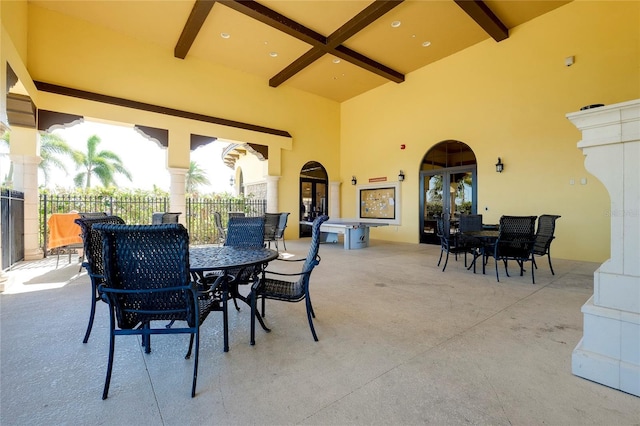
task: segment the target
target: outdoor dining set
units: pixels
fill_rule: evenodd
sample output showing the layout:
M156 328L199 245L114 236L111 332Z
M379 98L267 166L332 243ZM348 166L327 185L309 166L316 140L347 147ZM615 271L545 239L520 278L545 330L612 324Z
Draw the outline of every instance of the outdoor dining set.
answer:
M506 275L509 276L508 261L513 260L518 264L521 276L525 273L525 262L531 262L531 271L532 283L535 283L536 256L547 256L550 270L554 274L550 253L550 246L555 237L555 223L559 215L544 214L539 217L535 216L501 216L499 224L483 224L483 218L481 214L462 214L455 227L447 226L443 218L437 219L437 232L441 245L441 251L437 266L441 265L443 254L446 254L443 269L445 271L451 253L457 261L458 255L464 255L465 267L475 272L478 259L481 263L483 275L486 271L486 266L490 258L494 259L497 282L499 280L498 262L503 261ZM472 256L471 262L467 264L467 255Z
M265 331L270 332L264 321L266 299L290 302L305 301L309 326L314 340L318 340L312 320L315 316L309 295L310 276L315 266L319 264L320 225L329 218L321 215L314 221L309 251L305 258L286 259L279 257L279 251L266 246L268 242L277 242L277 223L289 214L274 214L257 217L231 216L224 231L224 240L218 245L190 246L188 230L176 221L177 215L161 217L151 225L127 225L120 217L94 213L81 215L74 221L80 226L84 252L84 265L90 278L92 291L90 315L83 343L87 343L93 326L97 302L102 301L108 305L110 336L108 364L102 398L107 399L112 373L116 335L139 335L146 353L151 352L151 335L181 333L191 335L185 359L195 355L191 396L195 396L200 342L200 326L211 312L218 311L222 314L225 352L229 350L227 306L230 298L239 311L238 299L250 307L250 344L255 344L255 322L256 318ZM286 274L265 269L274 260L281 262L301 262L300 272ZM240 292L240 285L248 285L248 291ZM262 306L258 310L259 298Z

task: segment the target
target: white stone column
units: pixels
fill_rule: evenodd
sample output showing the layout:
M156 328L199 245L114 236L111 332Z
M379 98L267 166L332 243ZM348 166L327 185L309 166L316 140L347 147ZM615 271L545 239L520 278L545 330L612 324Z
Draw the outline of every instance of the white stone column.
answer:
M170 212L179 212L183 213L179 217L179 223L186 224L186 175L189 169L179 168L168 168L170 175Z
M266 212L271 213L279 213L279 201L278 184L280 176L267 175L266 178L267 189L266 191L267 195L267 199Z
M24 193L24 260L33 260L42 259L44 254L42 248L39 244L39 205L38 182L38 166L42 160L39 156L31 155L10 155L14 166L14 189Z
M337 218L341 217L340 214L341 205L340 204L340 191L341 181L329 181L329 210L328 214L330 218Z
M594 295L583 305L584 323L583 337L574 350L572 358L572 370L574 374L625 392L640 396L640 99L568 114L568 118L582 133L582 140L577 144L586 157L584 167L604 184L610 196L611 204L609 214L611 221L611 256L594 274Z

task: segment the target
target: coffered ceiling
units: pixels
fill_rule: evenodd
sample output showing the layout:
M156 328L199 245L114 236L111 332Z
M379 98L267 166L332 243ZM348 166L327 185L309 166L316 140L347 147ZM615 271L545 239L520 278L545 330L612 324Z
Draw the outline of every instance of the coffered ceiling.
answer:
M560 6L569 1L489 0L406 0L402 1L338 0L307 0L215 1L195 0L160 1L154 0L130 1L82 1L30 0L31 4L56 11L162 47L171 55L186 61L195 58L219 64L255 75L274 88L290 86L341 102L386 83L399 84L413 71L489 38L497 43L509 37L510 29Z

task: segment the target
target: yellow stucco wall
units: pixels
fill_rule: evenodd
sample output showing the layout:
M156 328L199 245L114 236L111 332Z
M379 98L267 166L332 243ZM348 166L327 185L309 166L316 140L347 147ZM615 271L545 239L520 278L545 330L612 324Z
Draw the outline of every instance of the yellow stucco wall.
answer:
M608 217L609 197L603 185L584 169L582 153L576 146L582 135L564 116L586 105L597 103L612 104L640 97L640 2L606 2L576 1L512 30L509 39L499 43L488 40L408 75L403 84L391 83L342 104L341 149L341 176L356 175L361 183L372 177L387 176L390 181L396 180L400 168L406 172L406 180L402 185L402 226L372 229L372 238L418 242L420 221L419 202L419 171L422 158L432 146L443 140L454 139L468 144L476 154L478 165L478 213L484 214L486 223L497 223L502 214L521 215L560 214L552 253L558 257L602 262L609 257L610 222ZM355 187L345 184L342 195L342 216L356 216ZM502 175L494 172L498 156L506 164ZM563 59L575 55L575 65L566 67ZM587 178L587 185L580 185L580 178Z
M185 155L188 132L244 142L252 142L270 146L269 174L282 176L279 182L279 193L297 195L280 198L280 210L299 212L297 197L299 171L308 160L322 161L333 180L339 178L339 103L283 86L277 89L270 88L263 80L190 57L184 60L174 58L173 53L152 45L34 6L29 6L29 51L28 68L32 79L133 100L288 131L293 138L287 138L170 117L42 93L38 107L102 118L170 129L170 143L173 137L179 147L169 154L169 167L188 167L188 159Z

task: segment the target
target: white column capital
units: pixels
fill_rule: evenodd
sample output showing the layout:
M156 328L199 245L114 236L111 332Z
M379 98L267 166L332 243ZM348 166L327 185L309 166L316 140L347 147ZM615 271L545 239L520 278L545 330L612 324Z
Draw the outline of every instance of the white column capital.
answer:
M279 213L279 194L278 183L281 176L275 175L267 175L265 178L267 186L267 190L266 191L267 195L267 199L266 212L271 213Z

